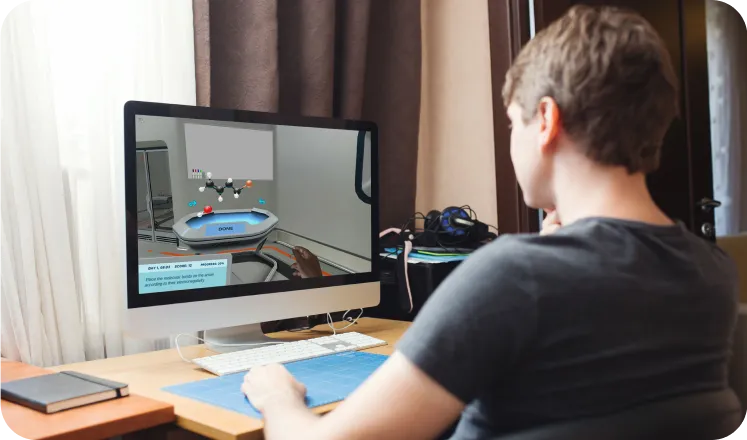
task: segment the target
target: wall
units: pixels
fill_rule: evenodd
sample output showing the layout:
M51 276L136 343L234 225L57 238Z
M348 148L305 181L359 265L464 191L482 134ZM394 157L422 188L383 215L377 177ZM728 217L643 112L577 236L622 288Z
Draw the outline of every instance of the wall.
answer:
M497 225L497 206L490 43L487 0L460 2L448 0L429 0L422 2L422 38L423 50L420 132L418 156L416 209L424 213L436 208L440 210L449 206L470 204L482 222Z
M277 212L281 228L365 257L370 258L371 213L370 206L360 201L356 195L354 183L357 140L357 132L350 130L337 130L301 127L279 126L276 130L276 173L279 207Z
M161 140L167 144L169 152L169 164L175 221L192 212L200 210L206 205L211 205L215 210L222 209L245 209L256 207L273 211L277 210L275 181L254 181L252 187L244 190L239 199L234 199L232 190L223 193L223 202L218 202L218 195L212 190L206 189L203 193L199 192L199 188L205 184L205 180L188 179L188 175L184 123L205 124L205 121L150 116L142 117L143 122L138 122L136 137L137 142ZM271 129L271 127L262 125L211 121L208 125L219 126L260 129ZM194 200L198 203L196 207L189 207L188 203ZM257 201L261 198L266 201L266 205L260 205ZM216 183L224 184L224 180L220 180Z

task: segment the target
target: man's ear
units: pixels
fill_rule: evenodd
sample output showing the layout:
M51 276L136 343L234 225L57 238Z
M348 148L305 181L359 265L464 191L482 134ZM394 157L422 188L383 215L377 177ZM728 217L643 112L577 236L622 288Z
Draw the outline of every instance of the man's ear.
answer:
M553 153L560 130L560 113L559 108L555 100L549 97L543 97L538 104L537 116L539 123L539 146L542 154Z

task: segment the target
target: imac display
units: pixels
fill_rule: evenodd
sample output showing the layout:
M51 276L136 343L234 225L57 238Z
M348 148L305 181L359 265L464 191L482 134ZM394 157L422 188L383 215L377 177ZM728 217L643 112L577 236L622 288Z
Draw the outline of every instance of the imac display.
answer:
M128 238L136 233L136 250L128 243L128 309L334 287L376 281L375 267L377 206L374 202L372 144L376 136L373 124L298 118L285 121L277 115L252 113L223 113L217 110L159 104L133 103L126 113L126 128L129 134L126 160L135 168L128 171L128 211ZM291 311L272 315L302 316Z

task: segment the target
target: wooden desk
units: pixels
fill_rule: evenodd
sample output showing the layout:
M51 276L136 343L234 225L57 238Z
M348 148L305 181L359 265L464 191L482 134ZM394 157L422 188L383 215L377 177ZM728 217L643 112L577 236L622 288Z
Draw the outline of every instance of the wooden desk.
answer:
M182 428L210 438L231 440L262 439L262 421L238 413L165 392L160 388L171 385L215 377L192 364L187 363L180 359L175 349L166 350L89 362L62 366L54 369L59 370L73 370L129 384L131 392L174 405L176 415L176 424ZM409 326L409 322L394 321L370 318L364 318L348 330L363 333L387 341L389 345L368 350L369 352L389 355L394 351L394 345ZM329 327L324 325L309 331L289 333L283 332L271 335L282 340L307 339L331 334ZM186 358L202 357L212 354L204 345L182 347L182 352ZM327 412L334 408L335 403L314 409L319 413Z
M5 400L0 401L2 415L5 421L14 432L25 438L32 439L60 440L75 439L99 439L119 436L174 422L175 418L173 405L167 403L150 399L137 395L131 395L127 397L47 415ZM52 371L21 363L3 360L1 366L2 382L54 373Z

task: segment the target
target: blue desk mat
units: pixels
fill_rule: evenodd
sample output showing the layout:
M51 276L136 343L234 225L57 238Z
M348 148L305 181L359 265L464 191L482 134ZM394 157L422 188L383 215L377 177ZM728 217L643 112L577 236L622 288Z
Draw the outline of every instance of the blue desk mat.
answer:
M285 364L286 368L297 380L305 385L307 389L306 403L309 408L316 407L343 400L359 386L380 366L385 362L388 356L359 352L347 352ZM165 387L164 391L227 409L256 418L261 419L261 415L251 405L240 390L246 372Z

